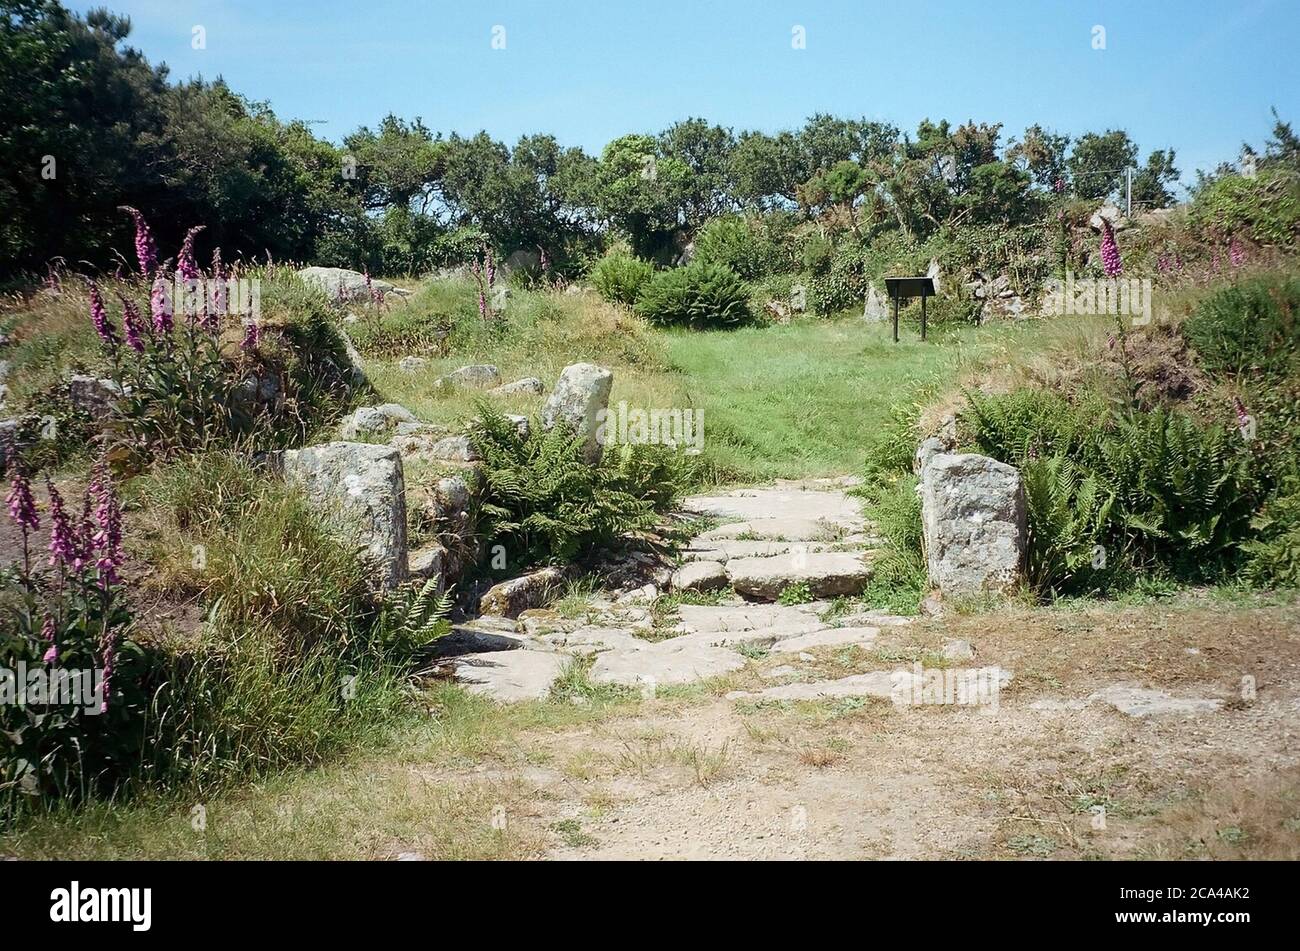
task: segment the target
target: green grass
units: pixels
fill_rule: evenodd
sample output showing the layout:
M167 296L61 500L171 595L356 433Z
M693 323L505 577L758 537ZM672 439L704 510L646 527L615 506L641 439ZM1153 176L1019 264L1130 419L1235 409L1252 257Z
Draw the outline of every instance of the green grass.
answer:
M352 326L380 401L400 402L427 421L457 428L474 413L481 391L440 391L435 380L458 367L479 361L499 366L504 382L535 375L550 389L565 365L583 360L609 366L616 374L610 407L702 409L705 449L697 461L700 483L739 483L860 473L870 441L886 429L898 404L916 401L919 393L951 386L980 367L1015 365L1044 346L1053 346L1091 328L1090 321L1025 322L934 329L927 343L906 328L898 345L891 342L888 325L866 323L854 317L798 320L786 325L703 331L653 328L624 308L588 294L568 295L547 291L516 291L495 327L482 326L468 284L443 283L427 285L410 303ZM545 397L521 396L499 401L502 411L535 414ZM442 356L431 341L432 326L450 326L451 354ZM424 356L429 363L412 373L397 368L405 354Z

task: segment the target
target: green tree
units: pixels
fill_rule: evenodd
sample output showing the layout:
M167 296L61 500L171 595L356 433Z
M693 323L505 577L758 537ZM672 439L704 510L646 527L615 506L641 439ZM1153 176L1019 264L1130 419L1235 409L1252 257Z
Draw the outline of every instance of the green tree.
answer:
M1103 134L1087 133L1076 141L1067 163L1075 194L1085 198L1117 198L1127 177L1125 171L1137 162L1138 147L1123 130L1109 130Z

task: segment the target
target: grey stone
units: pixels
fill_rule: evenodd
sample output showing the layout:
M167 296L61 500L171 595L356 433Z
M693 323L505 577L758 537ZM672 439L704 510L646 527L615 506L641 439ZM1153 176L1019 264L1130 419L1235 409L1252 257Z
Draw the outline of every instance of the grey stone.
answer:
M727 694L726 699L744 699L787 701L814 700L850 697L871 697L890 700L906 675L910 684L911 675L905 671L874 671L829 681L790 684L767 688L756 692L734 691Z
M446 578L448 552L445 547L435 542L425 547L410 553L408 559L408 574L413 577L427 579L436 576Z
M354 441L363 437L380 436L396 429L400 423L419 424L418 420L407 408L395 403L388 403L372 406L360 407L343 419L339 426L340 439Z
M868 289L864 305L863 320L874 322L880 322L890 319L890 312L886 297L878 291L875 285L871 284Z
M773 645L772 650L779 653L796 653L822 647L839 647L853 645L866 647L874 643L879 634L879 627L839 627L813 632L778 641Z
M638 650L618 650L599 654L589 673L590 681L597 684L644 685L666 686L692 682L738 670L746 664L745 658L733 651L679 638L648 644Z
M312 266L300 269L297 274L307 284L320 290L333 302L339 301L368 300L371 292L366 285L366 277L363 273L341 268ZM402 297L409 296L410 292L385 281L371 278L371 288L386 295L393 294Z
M399 360L398 365L399 369L408 373L413 373L425 368L428 364L427 358L412 355L408 355Z
M932 457L924 470L918 490L922 503L922 516L930 579L944 595L967 595L985 592L1005 592L1015 587L1022 578L1027 529L1025 499L1018 469L981 455L940 453Z
M498 396L529 395L541 395L544 391L544 385L540 379L533 377L522 379L495 387L487 391L492 395Z
M544 606L556 593L565 579L565 571L556 567L548 567L517 578L511 579L494 586L480 599L480 614L493 615L515 618L525 610Z
M827 491L779 486L737 490L726 494L693 496L684 499L684 507L689 511L749 521L777 519L789 520L794 519L829 523L849 531L856 531L862 529L863 519L859 502L839 491Z
M68 382L69 399L74 407L90 415L94 420L102 422L111 416L118 401L124 394L123 388L113 380L84 375L73 375Z
M672 574L671 585L672 590L706 592L726 587L728 580L726 571L721 563L713 561L691 561L684 564Z
M482 389L489 389L500 385L501 377L499 369L493 365L468 365L460 368L447 375L446 379L456 386L465 388Z
M1187 698L1176 698L1165 692L1121 684L1110 686L1092 694L1088 700L1106 703L1125 715L1138 718L1163 715L1194 715L1218 711L1224 705L1221 699Z
M467 655L454 659L450 664L452 675L472 693L489 697L500 702L513 702L545 699L549 694L551 686L573 661L568 655L534 650L507 650Z
M936 436L930 436L921 442L916 451L913 464L913 472L918 475L922 474L926 466L935 455L946 453L951 447L945 444L944 440Z
M285 479L302 486L314 504L352 533L378 572L378 587L387 588L403 582L407 569L407 548L404 476L400 453L391 447L349 442L333 442L324 445L285 451L280 458Z
M446 437L433 444L428 451L433 458L449 461L466 462L478 461L482 458L475 449L469 437L464 435Z
M975 650L972 644L966 640L959 639L948 642L942 649L941 656L949 660L969 660L975 658Z
M613 373L607 369L588 363L577 363L564 368L542 411L542 426L548 430L560 424L584 439L584 455L588 462L598 463L603 453L603 425L613 381Z
M762 600L774 600L790 585L806 584L815 598L859 595L871 577L872 569L858 554L847 552L819 552L813 553L793 552L787 554L758 558L731 559L727 562L726 571L733 587L739 594Z
M725 539L830 542L846 534L847 529L844 525L823 519L788 517L774 517L725 524L700 534L699 540L710 542Z

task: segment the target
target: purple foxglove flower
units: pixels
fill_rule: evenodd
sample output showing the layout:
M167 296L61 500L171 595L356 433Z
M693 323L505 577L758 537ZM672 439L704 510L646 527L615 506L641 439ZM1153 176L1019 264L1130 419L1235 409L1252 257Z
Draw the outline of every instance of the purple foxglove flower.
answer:
M96 332L104 343L115 348L119 343L115 330L109 322L108 317L100 291L96 283L92 281L90 285L90 316Z
M1229 256L1231 263L1234 268L1240 267L1245 263L1246 257L1245 249L1236 236L1234 236L1231 241L1229 251Z
M194 257L194 243L196 235L205 228L202 224L189 229L185 237L178 257L177 270L182 279L186 281L195 280L199 278L201 274Z
M1103 218L1102 223L1101 255L1104 270L1107 277L1116 277L1122 274L1123 268L1119 249L1110 223Z
M55 638L56 630L54 621L52 616L46 614L42 628L42 637L49 645L42 658L44 663L51 664L58 662L59 652Z
M34 498L31 491L30 483L21 468L15 464L11 480L11 487L6 499L10 516L25 533L39 528L39 519Z
M88 497L94 500L94 523L96 527L90 544L97 555L96 566L99 572L101 586L107 588L118 580L118 570L126 559L122 544L122 515L120 506L105 464L101 462L96 465L91 483L87 490Z
M169 334L173 326L173 311L170 293L166 281L159 277L153 284L150 301L153 326L156 333L161 334Z
M62 497L47 475L47 488L50 501L50 518L51 526L49 548L51 566L72 564L80 559L81 542L72 526Z
M249 320L244 325L244 336L240 345L241 350L247 351L255 349L258 345L260 338L260 325L255 321Z
M485 274L488 287L494 286L496 269L492 249L489 247L485 249Z
M145 348L142 332L145 326L141 315L133 302L119 294L123 307L123 327L126 341L129 346L138 353L142 353Z
M127 212L134 219L135 229L135 248L141 273L147 277L153 274L158 264L156 247L150 230L141 212L131 206L119 206L120 210Z

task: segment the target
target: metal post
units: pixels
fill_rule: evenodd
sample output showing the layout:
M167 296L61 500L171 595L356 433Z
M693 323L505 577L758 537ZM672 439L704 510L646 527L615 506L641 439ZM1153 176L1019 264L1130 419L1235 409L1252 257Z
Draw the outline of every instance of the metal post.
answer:
M921 300L921 321L920 325L921 331L921 340L926 341L927 321L927 315L926 304L928 295L922 291Z
M893 295L893 340L896 344L899 339L899 295L897 289Z

